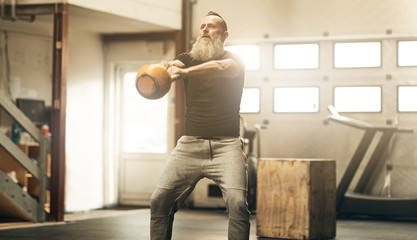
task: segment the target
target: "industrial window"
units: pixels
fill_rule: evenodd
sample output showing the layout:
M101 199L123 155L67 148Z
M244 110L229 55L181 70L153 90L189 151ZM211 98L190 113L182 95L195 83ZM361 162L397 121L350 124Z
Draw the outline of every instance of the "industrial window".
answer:
M361 87L334 87L334 105L337 111L342 112L381 112L381 104L382 100L381 95L381 87L377 86L365 86Z
M398 111L401 112L417 112L417 86L399 86L398 89Z
M259 70L260 68L260 47L257 45L236 45L234 46L227 46L226 45L225 50L235 53L241 56L245 63L245 66L246 70Z
M319 111L319 87L279 87L274 89L274 112L279 113L292 113L315 112Z
M381 66L381 42L356 42L354 43L335 43L334 48L334 68L358 68L377 67Z
M319 44L278 44L274 46L274 68L279 70L304 69L317 69L319 66Z
M244 88L241 100L240 111L242 113L256 113L260 112L260 89L258 88Z
M417 66L417 41L399 41L398 44L398 66L402 67L403 66Z

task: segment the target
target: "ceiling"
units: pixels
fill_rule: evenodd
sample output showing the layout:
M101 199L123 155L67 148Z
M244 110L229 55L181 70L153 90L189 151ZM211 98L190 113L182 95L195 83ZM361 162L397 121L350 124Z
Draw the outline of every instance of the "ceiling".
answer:
M73 30L102 34L136 33L160 32L169 31L173 31L173 29L168 27L147 22L102 12L81 7L73 5L70 5L69 12L69 28ZM37 15L34 22L30 22L21 20L12 21L8 20L0 20L0 30L16 31L21 32L35 33L45 35L52 35L53 14L48 15Z
M69 24L71 28L81 31L85 31L103 34L130 33L158 32L165 31L172 31L173 29L166 27L150 23L106 13L71 5L70 6Z

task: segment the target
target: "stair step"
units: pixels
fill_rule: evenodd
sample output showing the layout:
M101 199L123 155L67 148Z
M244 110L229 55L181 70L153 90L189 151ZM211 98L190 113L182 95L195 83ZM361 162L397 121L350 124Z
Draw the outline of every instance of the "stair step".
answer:
M27 193L5 173L0 169L0 203L0 216L6 218L13 218L20 219L28 221L38 221L36 213L37 213L38 202Z

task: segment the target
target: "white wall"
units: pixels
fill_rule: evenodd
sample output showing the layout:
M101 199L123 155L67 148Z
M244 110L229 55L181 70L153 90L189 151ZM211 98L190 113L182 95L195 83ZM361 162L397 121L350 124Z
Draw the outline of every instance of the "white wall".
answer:
M385 34L387 29L391 29L393 34L411 34L417 31L417 21L415 17L417 6L417 2L413 0L316 0L249 0L245 1L197 0L193 8L193 35L196 36L201 17L210 10L218 11L226 20L230 29L230 40L250 41L265 39L265 34L270 39L297 37L321 37L326 32L331 36L366 35Z
M417 1L409 0L394 1L390 0L317 0L313 1L303 0L251 0L245 1L197 0L193 6L192 23L192 36L196 37L202 17L210 10L216 11L222 15L229 25L229 37L225 43L230 45L257 44L261 49L261 69L254 71L246 71L245 87L259 87L261 91L261 111L257 114L243 114L251 127L266 120L270 122L267 129L261 130L261 157L329 158L337 160L337 178L341 178L361 138L363 131L332 122L325 124L328 116L327 105L333 103L333 87L338 86L350 86L377 85L382 87L382 111L377 113L348 113L343 115L379 125L387 125L388 121L395 124L397 118L401 128L415 129L416 113L398 113L396 107L398 85L417 85L416 68L398 68L396 64L397 53L396 46L398 40L417 40ZM340 41L382 41L382 66L378 68L362 69L334 69L333 64L333 43ZM273 48L276 43L320 43L320 68L316 70L281 71L273 69ZM280 114L273 112L273 87L312 86L320 88L320 109L318 113ZM392 158L396 160L392 180L392 189L396 196L416 196L417 192L413 187L405 187L406 182L416 181L415 172L417 165L414 160L417 155L417 150L410 151L411 142L417 142L417 134L399 134L398 141ZM376 146L374 141L371 150ZM359 172L364 168L362 163Z
M23 22L18 23L5 20L0 20L0 91L14 101L17 97L22 98L41 99L45 100L46 106L51 106L52 98L52 24L45 22L33 22L35 23ZM0 110L0 132L6 132L14 121L7 116L7 114ZM17 80L11 81L11 79L7 79L7 57L8 59L10 77ZM10 97L9 86L14 85L13 96Z
M66 142L66 181L65 208L66 212L81 211L103 207L103 75L104 71L103 60L103 49L101 39L99 35L86 32L80 32L70 26L69 32L68 67L67 83Z
M134 1L67 1L71 4L70 13L69 50L68 74L67 85L68 89L67 96L67 146L66 212L87 210L118 204L118 154L112 146L118 143L113 141L114 133L112 122L114 117L111 112L114 108L112 83L115 64L141 60L153 60L158 61L166 54L172 56L172 52L155 52L152 43L141 43L127 42L103 47L99 34L92 34L97 29L90 29L89 33L77 29L86 29L83 25L95 24L101 19L92 19L91 17L103 15L94 14L89 18L73 6L81 7L127 18L145 22L149 24L164 26L168 29L179 29L181 25L181 1L150 1L146 0ZM157 43L158 49L163 49L163 43ZM108 53L106 63L104 57L104 51ZM121 28L122 30L124 21L120 21ZM132 28L132 32L141 30ZM150 48L153 52L145 52ZM73 15L71 10L77 10Z

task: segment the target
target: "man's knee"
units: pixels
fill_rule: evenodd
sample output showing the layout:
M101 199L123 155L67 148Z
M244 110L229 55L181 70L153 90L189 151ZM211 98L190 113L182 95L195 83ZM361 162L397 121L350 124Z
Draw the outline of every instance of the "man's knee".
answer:
M150 200L150 206L151 208L156 205L159 201L160 198L161 200L160 192L156 189L155 189L152 194Z
M152 214L156 214L157 212L167 214L170 210L172 203L169 203L169 202L172 198L171 199L168 195L170 194L168 192L162 189L156 188L151 196L150 201L150 206L151 212Z
M226 198L228 211L229 211L229 216L233 218L240 219L247 219L250 215L250 213L247 208L247 204L246 191L242 190L229 190Z

